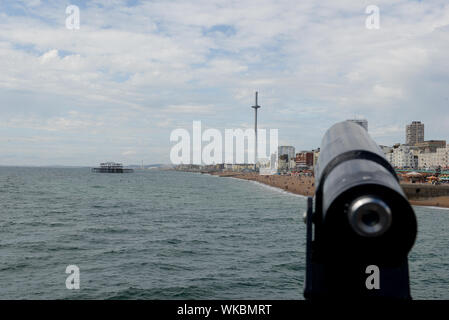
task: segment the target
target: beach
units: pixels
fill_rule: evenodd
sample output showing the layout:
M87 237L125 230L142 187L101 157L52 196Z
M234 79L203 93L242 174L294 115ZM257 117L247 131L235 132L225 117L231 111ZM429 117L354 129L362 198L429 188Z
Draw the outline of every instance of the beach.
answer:
M315 191L315 179L311 176L300 176L278 175L261 175L254 173L224 172L211 172L210 174L222 177L231 177L241 179L254 181L285 190L292 193L307 196L313 196ZM408 188L405 190L411 204L419 206L428 206L449 208L449 195L423 198L416 198L415 193L409 192L410 185L404 185ZM413 188L433 188L431 187L437 188L441 186L422 185L416 184Z
M223 172L214 172L213 175L217 175L223 177L231 177L248 180L259 182L273 187L279 188L292 193L301 195L306 196L313 196L315 191L314 178L310 176L298 176L276 175L261 175L254 173Z

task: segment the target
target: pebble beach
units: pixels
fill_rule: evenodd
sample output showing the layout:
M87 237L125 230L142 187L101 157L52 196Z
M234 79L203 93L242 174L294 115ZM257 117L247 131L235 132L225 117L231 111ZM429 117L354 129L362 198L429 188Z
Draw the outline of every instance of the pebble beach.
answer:
M211 172L210 174L222 177L231 177L241 179L254 181L285 190L292 193L307 196L313 196L315 192L315 179L311 176L301 176L279 175L261 175L254 173L224 172ZM439 197L435 197L424 199L408 199L412 205L438 207L449 208L449 196L441 196Z

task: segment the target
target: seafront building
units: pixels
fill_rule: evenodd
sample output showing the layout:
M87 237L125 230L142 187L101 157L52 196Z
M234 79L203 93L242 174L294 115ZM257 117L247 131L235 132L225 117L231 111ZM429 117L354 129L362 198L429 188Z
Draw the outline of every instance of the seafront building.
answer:
M435 152L423 152L418 155L418 167L425 169L434 169L439 167L442 168L449 168L449 146L442 148L437 148Z
M306 168L313 167L314 161L314 153L311 151L302 151L298 153L296 153L295 161L296 167L297 169L301 169Z
M381 145L379 147L381 148L385 155L389 154L389 153L393 152L393 147Z
M279 146L278 149L278 153L279 157L282 155L286 155L288 156L288 160L294 159L295 157L295 148L292 146Z
M420 151L425 152L436 152L438 148L445 148L446 146L446 141L444 140L429 140L421 142L415 144L415 145Z
M444 148L438 148L433 152L428 152L420 150L418 147L413 147L405 145L401 145L390 149L387 147L383 148L381 147L384 152L386 158L395 168L424 169L435 169L439 167L444 168L449 168L449 146L445 146Z
M405 145L400 145L399 147L393 148L393 150L391 153L390 157L390 161L394 167L401 168L416 168L417 166L417 160L413 151L413 148L409 146Z
M282 173L285 173L295 169L296 168L295 155L295 148L292 146L279 146L278 149L278 171Z
M406 144L397 143L392 146L379 145L386 158L392 165L395 169L422 170L449 169L449 147L444 140L424 140L424 124L419 121L414 121L406 127ZM310 151L308 150L295 153L295 148L292 146L279 146L277 152L270 155L270 158L260 159L255 164L239 163L229 163L209 165L210 166L186 165L178 166L179 169L189 171L199 171L203 172L220 171L247 172L258 172L262 175L285 174L293 174L312 173L318 163L318 159L320 152L319 148ZM354 122L358 121L362 127L367 128L367 120L348 120Z
M320 153L320 148L316 148L318 149L312 150L313 154L313 163L312 167L315 168L318 162L318 158Z
M412 123L406 126L406 145L396 144L392 147L386 146L380 146L385 155L386 159L396 168L415 169L426 169L449 168L449 163L448 148L445 140L424 140L424 124L419 121L413 121Z

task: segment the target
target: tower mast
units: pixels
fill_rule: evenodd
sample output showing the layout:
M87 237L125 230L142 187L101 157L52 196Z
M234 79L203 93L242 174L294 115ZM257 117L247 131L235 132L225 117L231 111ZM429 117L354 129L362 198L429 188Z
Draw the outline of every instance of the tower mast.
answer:
M256 90L255 95L255 105L251 107L254 108L255 112L255 158L254 169L256 172L257 168L257 159L258 143L257 124L257 111L260 107L258 104L258 93Z

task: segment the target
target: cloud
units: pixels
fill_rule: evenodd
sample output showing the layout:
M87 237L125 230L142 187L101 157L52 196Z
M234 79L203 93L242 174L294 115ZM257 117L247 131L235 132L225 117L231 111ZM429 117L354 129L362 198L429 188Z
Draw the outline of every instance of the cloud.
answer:
M2 125L4 128L31 129L49 131L56 132L85 130L91 128L99 129L104 123L96 119L89 115L82 116L77 112L73 111L62 117L54 117L46 119L37 116L17 117L10 118L6 121L3 121Z
M204 106L198 105L168 105L164 110L164 112L171 113L177 113L177 114L181 113L196 114L207 114L213 112L213 106L209 105Z
M121 155L126 156L131 156L136 154L138 153L134 150L127 150L121 153L123 154Z
M279 128L280 139L301 149L318 147L323 131L334 122L357 116L367 117L374 136L387 144L404 140L403 128L408 121L421 120L426 123L426 136L448 140L447 114L449 75L449 65L447 61L449 24L449 4L442 0L425 1L376 1L381 13L379 30L365 29L365 9L369 1L302 1L238 0L158 1L151 2L95 1L80 3L81 30L66 30L65 25L65 3L40 1L2 2L0 8L0 113L3 125L2 134L9 139L19 139L26 144L26 136L46 136L49 132L60 139L57 145L75 162L88 163L96 159L95 149L108 138L118 143L110 148L110 157L123 157L125 140L141 156L148 155L148 162L162 162L168 159L170 146L167 141L170 131L178 126L191 126L192 119L202 120L206 127L233 128L240 123L252 123L254 91L259 90L261 109L259 115L260 126ZM14 149L13 157L9 161L20 161L20 150ZM87 132L97 138L88 140Z
M41 62L43 63L47 63L53 61L54 61L59 58L58 52L59 51L54 49L47 52L41 56Z

